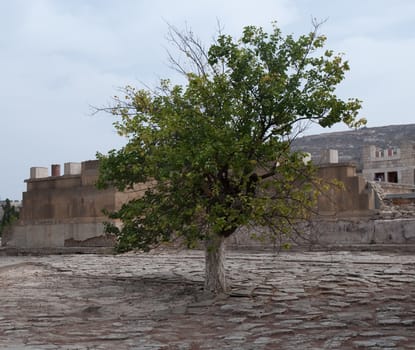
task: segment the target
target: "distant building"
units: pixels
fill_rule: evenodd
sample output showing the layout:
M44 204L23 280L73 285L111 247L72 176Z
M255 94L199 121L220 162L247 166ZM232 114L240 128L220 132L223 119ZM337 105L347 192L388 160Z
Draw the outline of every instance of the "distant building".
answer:
M400 148L395 147L391 147L383 149L372 145L367 145L363 147L362 156L362 175L369 181L375 181L405 185L415 185L415 142L406 141L401 144Z
M304 151L310 153L315 164L320 164L320 159L322 151L328 148L338 150L339 162L352 162L356 163L357 171L361 172L363 164L362 153L363 148L368 145L372 145L379 149L384 150L398 148L402 148L404 142L415 142L415 122L414 124L398 125L393 125L378 127L365 127L353 130L338 132L330 132L296 138L292 145L293 149Z

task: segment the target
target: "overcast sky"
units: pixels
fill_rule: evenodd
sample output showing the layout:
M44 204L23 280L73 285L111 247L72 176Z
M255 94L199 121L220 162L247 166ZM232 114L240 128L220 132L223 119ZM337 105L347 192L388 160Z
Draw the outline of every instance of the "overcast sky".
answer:
M21 199L31 166L48 166L73 161L81 161L95 158L96 151L105 152L123 145L124 140L116 135L112 126L113 118L106 114L91 115L90 106L106 106L119 87L129 84L140 87L142 82L154 87L159 79L175 76L169 68L165 51L168 44L166 40L167 22L181 28L188 26L208 45L215 34L219 19L226 33L239 36L244 25L258 25L268 28L275 19L285 34L301 35L310 31L312 17L327 20L321 30L328 38L328 48L344 53L352 68L338 92L343 97L358 97L364 101L361 116L367 118L369 126L415 123L413 108L415 97L413 85L415 74L415 0L354 0L342 1L320 0L206 0L202 2L191 0L160 1L156 0L0 0L0 198ZM314 134L322 131L313 129Z

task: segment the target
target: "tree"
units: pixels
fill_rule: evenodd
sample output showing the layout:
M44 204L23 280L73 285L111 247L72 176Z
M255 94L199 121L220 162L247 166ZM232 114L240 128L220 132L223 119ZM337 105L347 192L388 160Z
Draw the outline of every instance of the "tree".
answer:
M4 231L7 227L8 226L12 225L15 221L17 221L19 217L19 213L16 209L11 203L9 199L6 199L4 204L1 205L3 211L3 215L0 221L0 237Z
M204 240L206 253L206 274L205 289L215 292L226 291L224 264L224 242L238 227L249 224L269 227L275 237L289 235L296 223L308 218L315 202L317 187L313 185L316 179L313 165L303 163L304 154L290 150L290 142L304 127L304 122L315 122L326 128L340 122L356 127L365 122L356 118L361 102L355 98L344 101L336 96L335 88L343 79L349 67L342 57L330 50L322 51L326 37L317 34L319 25L315 24L312 33L296 38L291 35L284 37L275 24L269 34L259 27L249 26L244 28L240 40L221 33L207 51L189 30L182 32L170 26L170 40L186 56L184 63L170 54L172 66L186 77L185 85L175 85L163 79L157 89L136 89L127 85L123 97L115 97L115 104L108 109L118 118L114 125L119 134L126 137L128 142L122 149L110 151L107 155L97 153L101 165L99 187L114 186L120 190L134 188L134 184L146 182L150 185L141 198L131 200L109 216L122 221L122 228L110 223L106 229L118 236L118 251L125 251L137 248L147 251L159 243L181 236L189 246Z

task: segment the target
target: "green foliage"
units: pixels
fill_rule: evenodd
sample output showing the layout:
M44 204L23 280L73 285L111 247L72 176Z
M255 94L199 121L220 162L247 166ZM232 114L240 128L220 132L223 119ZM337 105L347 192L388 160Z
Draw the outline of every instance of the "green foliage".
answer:
M316 199L315 172L312 164L303 164L303 154L290 151L290 141L304 128L303 121L317 123L326 128L341 121L354 128L366 122L356 119L360 104L358 99L340 100L334 92L349 68L343 57L323 48L326 37L317 35L317 29L296 39L292 36L283 37L276 25L270 34L257 27L246 26L239 41L221 34L206 53L192 37L178 34L179 47L196 67L196 71L186 71L187 82L184 86L174 85L164 79L156 91L140 90L127 86L124 97L116 97L116 105L110 110L118 119L115 124L117 131L128 139L127 145L106 155L98 154L101 164L99 187L114 186L120 190L132 189L136 183L149 182L150 186L143 197L129 202L109 217L123 222L122 228L108 223L107 231L118 234L120 251L136 248L146 250L159 243L180 235L191 245L210 234L229 236L240 226L250 223L269 226L277 234L287 234L294 223L308 217Z
M19 213L13 205L12 207L10 200L6 198L5 204L1 205L3 210L3 215L0 221L0 235L3 235L2 234L7 227L11 225L16 221L17 221L19 217Z

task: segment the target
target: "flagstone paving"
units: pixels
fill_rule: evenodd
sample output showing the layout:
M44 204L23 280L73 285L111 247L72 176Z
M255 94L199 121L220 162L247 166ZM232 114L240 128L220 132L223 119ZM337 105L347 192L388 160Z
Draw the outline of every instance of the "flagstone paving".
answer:
M214 297L203 292L203 254L199 251L177 251L148 254L100 255L72 255L0 257L0 349L74 350L79 349L177 349L187 350L210 349L395 349L415 349L415 256L392 253L346 252L294 252L275 254L264 252L229 252L227 258L227 270L231 287L229 294Z

